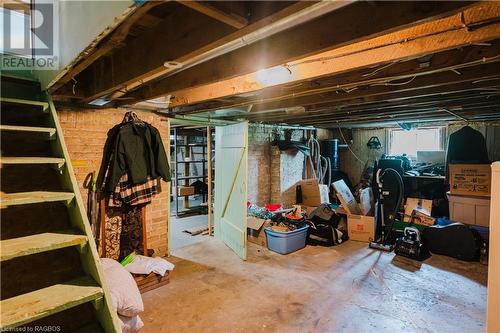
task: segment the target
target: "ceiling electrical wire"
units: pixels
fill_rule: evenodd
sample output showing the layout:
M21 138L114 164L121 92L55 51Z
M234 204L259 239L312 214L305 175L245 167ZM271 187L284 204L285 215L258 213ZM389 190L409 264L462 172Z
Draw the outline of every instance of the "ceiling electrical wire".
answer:
M360 159L354 152L351 148L344 136L340 126L337 120L337 126L342 139L343 139L344 145L345 143L347 147L352 154L358 161L364 165L366 164L366 162Z
M395 64L399 62L400 61L395 61L380 67L369 73L363 74L362 77L368 77L372 76L376 74L380 71L390 67Z
M382 83L376 83L370 85L372 86L400 86L405 85L410 83L414 80L415 80L417 76L416 75L414 76L408 80L404 82L398 83L392 83L388 82Z

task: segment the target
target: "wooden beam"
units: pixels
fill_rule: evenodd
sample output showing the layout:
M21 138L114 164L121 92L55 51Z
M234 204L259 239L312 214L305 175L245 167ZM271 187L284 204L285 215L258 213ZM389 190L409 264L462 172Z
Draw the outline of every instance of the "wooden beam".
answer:
M237 29L240 29L244 27L248 24L248 20L241 16L233 13L229 14L207 3L202 3L196 0L192 1L177 1L183 5L201 13Z
M415 111L408 112L405 114L394 116L388 115L376 117L371 117L360 120L345 119L338 121L330 121L324 120L320 123L313 125L324 128L330 128L339 126L344 127L359 126L363 125L368 126L379 126L385 123L417 122L442 121L460 120L453 116L443 110L441 112L437 112L426 115L416 115ZM496 105L487 106L480 109L472 107L466 112L459 113L471 121L500 120L500 114L491 112L499 108L500 104L494 104ZM307 121L303 124L309 124Z
M326 121L336 119L353 119L359 116L366 115L389 114L397 114L401 112L427 110L434 110L439 107L459 108L465 105L476 104L487 105L495 100L495 96L487 95L481 95L476 92L474 94L456 93L452 95L438 96L430 96L423 98L418 102L411 102L404 104L380 104L369 107L359 108L355 106L347 106L343 108L333 107L324 109L318 112L307 112L286 115L282 112L281 117L277 114L273 115L263 115L249 119L250 121L267 122L277 122L284 121L288 122L301 121L310 123Z
M417 102L410 102L406 104L380 104L376 106L365 108L360 108L348 106L341 108L333 107L321 110L320 112L306 112L295 115L291 114L287 115L283 113L280 115L263 115L259 117L253 117L248 120L252 121L265 122L270 123L284 121L288 123L294 123L319 124L323 122L334 121L354 120L360 117L369 116L396 115L403 113L412 112L416 115L420 116L421 112L428 111L430 113L435 112L439 108L444 108L449 107L454 109L458 107L465 108L471 105L488 107L496 103L497 98L486 95L480 96L477 92L467 95L463 93L457 93L453 96L430 96Z
M500 41L495 41L489 46L471 46L439 53L424 61L419 59L396 63L390 66L384 66L365 69L334 76L323 79L310 81L297 85L272 88L267 89L254 96L244 97L234 96L226 102L216 100L190 105L171 108L172 113L183 114L198 112L204 112L227 108L239 108L251 106L251 112L255 113L298 106L303 106L343 101L364 96L389 93L397 91L405 91L415 88L450 84L481 76L482 66L488 66L485 76L498 72L493 65L488 65L489 62L499 61L500 57L494 58L500 54ZM413 79L408 84L395 86L388 82L401 82ZM439 72L439 79L434 78Z
M486 68L493 70L489 76L486 72L476 72L472 74L466 73L466 77L462 77L454 73L455 77L446 73L436 76L422 77L426 80L419 85L407 87L403 86L399 87L385 86L371 87L367 89L362 89L349 93L338 94L338 98L324 96L323 102L306 108L308 114L321 114L322 111L338 108L345 109L351 108L360 109L366 106L382 104L387 105L390 103L402 105L414 101L432 96L438 96L438 98L443 98L449 95L460 93L466 94L468 93L486 91L487 88L500 83L500 74L495 67L499 63L495 63ZM246 118L251 120L263 116L267 120L278 119L283 116L283 112L262 111L258 112L251 112L246 115ZM316 101L322 101L320 97ZM446 84L439 84L444 81ZM448 77L450 81L445 81ZM430 82L435 81L435 84Z
M135 41L124 50L119 51L113 55L112 66L106 66L103 75L100 71L97 80L93 77L87 80L93 90L82 102L92 101L97 98L117 91L112 97L116 99L143 84L164 75L171 75L181 70L185 70L197 64L214 58L262 39L286 29L313 19L339 7L339 3L327 2L316 3L311 1L299 2L233 33L227 27L222 25L218 26L205 19L191 15L183 14L183 10L176 10L175 15L179 16L180 20L169 19L165 23ZM169 43L158 43L158 35ZM174 25L179 27L174 30L170 29ZM166 62L173 65L165 67ZM185 20L189 15L191 20ZM191 38L184 38L187 34Z
M373 122L377 122L386 119L400 119L402 118L406 120L420 120L435 116L449 116L450 114L443 109L445 108L439 108L427 108L409 109L395 113L376 113L364 115L360 115L356 117L336 117L324 118L320 120L296 119L286 122L289 124L293 124L324 127L324 125L329 124L329 125L336 124L342 125L345 124L359 124ZM495 112L500 105L498 101L496 103L485 105L476 105L472 104L467 106L464 110L458 112L453 110L454 113L458 113L462 116L472 117L477 116L487 117L496 118L494 117L500 118L500 113Z
M389 31L395 31L411 26L416 22L423 22L432 21L471 6L468 2L427 2L424 6L420 3L412 2L375 2L369 4L365 2L356 2L306 23L247 46L218 57L189 69L184 69L178 73L153 83L148 84L127 95L137 100L141 100L171 92L198 86L240 76L243 74L254 73L261 69L287 63L305 56L336 48L385 34ZM124 100L122 104L131 103L131 100Z
M349 45L262 70L196 87L166 92L173 97L171 101L172 106L184 105L227 96L255 92L268 87L298 82L328 75L332 75L369 66L379 65L412 58L500 38L500 3L492 2L479 4L467 9L462 13L433 21L421 24L382 36Z

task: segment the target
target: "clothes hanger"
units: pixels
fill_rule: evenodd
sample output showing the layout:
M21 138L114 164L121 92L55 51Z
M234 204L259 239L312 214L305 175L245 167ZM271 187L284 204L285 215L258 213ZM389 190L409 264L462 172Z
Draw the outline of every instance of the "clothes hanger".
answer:
M122 121L122 123L125 123L132 122L136 124L143 125L146 123L140 119L135 111L127 111Z

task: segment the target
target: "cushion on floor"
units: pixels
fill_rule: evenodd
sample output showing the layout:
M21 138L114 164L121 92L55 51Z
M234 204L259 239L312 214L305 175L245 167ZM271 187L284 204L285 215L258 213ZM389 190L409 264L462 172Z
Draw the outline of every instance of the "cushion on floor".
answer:
M133 317L144 311L144 305L137 285L131 274L119 263L113 259L105 258L101 258L101 262L104 270L104 276L111 294L112 301L118 314L127 317Z

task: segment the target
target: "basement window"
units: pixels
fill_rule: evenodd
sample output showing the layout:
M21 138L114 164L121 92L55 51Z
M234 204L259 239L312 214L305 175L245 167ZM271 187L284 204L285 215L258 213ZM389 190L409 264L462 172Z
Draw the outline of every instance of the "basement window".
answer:
M417 151L444 151L444 127L434 127L432 128L420 128L411 130L395 129L390 130L389 141L389 155L398 155L407 154L412 160L416 160L417 156Z

